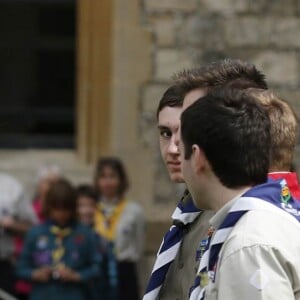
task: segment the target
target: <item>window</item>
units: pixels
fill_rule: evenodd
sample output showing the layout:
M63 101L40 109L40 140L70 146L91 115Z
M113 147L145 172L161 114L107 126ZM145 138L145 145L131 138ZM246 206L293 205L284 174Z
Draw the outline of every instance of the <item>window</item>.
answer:
M75 30L75 1L57 0L22 0L0 0L0 148L73 148L75 137Z

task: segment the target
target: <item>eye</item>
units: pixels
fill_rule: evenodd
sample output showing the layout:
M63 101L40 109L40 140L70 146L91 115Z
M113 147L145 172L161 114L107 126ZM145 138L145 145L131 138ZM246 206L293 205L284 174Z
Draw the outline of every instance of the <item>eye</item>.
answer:
M172 136L172 132L171 131L167 129L164 129L160 131L160 136L164 138L170 138Z

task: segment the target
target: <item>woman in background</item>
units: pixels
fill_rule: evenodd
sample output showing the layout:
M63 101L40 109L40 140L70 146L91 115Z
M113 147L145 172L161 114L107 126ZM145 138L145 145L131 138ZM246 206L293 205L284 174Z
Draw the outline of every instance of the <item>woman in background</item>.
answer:
M136 203L129 201L125 196L129 185L127 175L124 167L121 161L116 158L103 158L98 161L95 174L95 185L98 196L97 210L95 216L95 228L98 234L112 244L117 261L118 281L118 287L119 299L126 300L139 300L139 295L138 290L139 290L137 270L137 263L140 259L142 254L145 229L145 225L143 213L141 207Z

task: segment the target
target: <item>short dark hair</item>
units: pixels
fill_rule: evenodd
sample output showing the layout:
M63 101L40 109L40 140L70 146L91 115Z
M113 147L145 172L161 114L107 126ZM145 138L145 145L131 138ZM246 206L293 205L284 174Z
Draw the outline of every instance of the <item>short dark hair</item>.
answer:
M129 186L129 182L127 174L124 166L121 160L117 158L113 157L104 157L106 158L101 158L99 159L96 167L95 176L95 187L98 194L99 195L101 195L101 191L98 190L97 183L98 179L100 178L102 173L104 169L108 167L112 169L113 171L117 173L118 176L120 181L120 185L118 191L118 196L123 196L126 191L128 190Z
M184 111L181 118L181 130L185 151L185 159L189 159L192 153L192 147L195 143L203 150L215 174L224 186L231 188L260 184L266 181L269 167L269 158L271 138L270 135L270 122L267 112L258 102L246 93L240 90L224 89L219 89L210 93L196 102Z
M225 59L207 64L201 67L184 70L174 75L175 82L183 97L192 90L199 88L207 88L209 91L215 88L225 87L230 88L241 89L254 88L267 89L268 87L263 73L257 69L255 65L238 59Z
M76 191L77 199L81 197L86 197L91 199L95 201L93 202L97 202L97 193L95 189L90 185L81 185L77 187Z
M183 105L183 96L180 88L176 85L172 85L165 91L159 103L157 110L157 119L158 117L160 112L166 107L182 107Z
M72 218L76 218L76 195L75 190L71 184L68 180L61 178L63 179L59 179L51 184L49 190L46 195L45 198L43 213L46 217L49 217L50 211L53 209L69 210L72 214Z

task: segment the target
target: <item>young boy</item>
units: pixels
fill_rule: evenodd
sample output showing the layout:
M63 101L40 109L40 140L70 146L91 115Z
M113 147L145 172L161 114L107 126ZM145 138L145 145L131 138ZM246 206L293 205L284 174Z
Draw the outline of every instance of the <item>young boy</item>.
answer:
M96 207L97 199L97 195L95 191L91 186L87 185L81 185L77 188L76 192L77 196L77 210L78 220L83 224L87 225L87 226L92 228L94 225L94 218Z
M95 279L90 282L91 299L93 300L104 299L117 300L117 263L115 257L113 253L113 245L109 243L103 238L96 233L93 228L94 226L94 222L97 199L97 194L91 186L87 185L82 185L77 188L77 210L78 220L82 223L93 229L94 236L96 240L97 245L97 249L101 257L100 268L100 273L99 277Z
M272 143L270 121L267 110L262 106L254 95L246 91L219 90L209 94L193 104L183 112L181 119L181 132L180 151L183 175L195 203L199 207L217 212L210 221L213 231L205 251L202 255L198 274L189 299L232 299L299 299L300 281L300 261L299 257L300 245L299 205L289 196L289 209L281 204L285 202L288 189L280 180L266 183L269 169L269 156Z
M30 297L31 300L52 299L61 300L87 300L87 282L99 275L99 258L93 233L86 227L80 224L76 220L76 195L75 191L69 182L63 179L60 179L52 184L46 196L45 201L44 214L47 220L43 224L35 227L27 234L24 247L17 266L17 275L21 278L25 279L33 283L33 288Z

